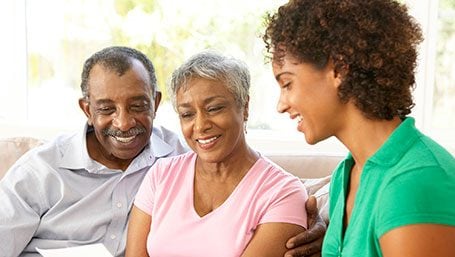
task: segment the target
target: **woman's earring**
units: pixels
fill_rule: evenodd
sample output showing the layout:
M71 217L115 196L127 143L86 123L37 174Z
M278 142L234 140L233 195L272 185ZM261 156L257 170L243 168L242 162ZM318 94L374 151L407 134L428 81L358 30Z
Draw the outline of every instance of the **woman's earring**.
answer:
M247 134L247 123L245 120L244 125L244 133Z

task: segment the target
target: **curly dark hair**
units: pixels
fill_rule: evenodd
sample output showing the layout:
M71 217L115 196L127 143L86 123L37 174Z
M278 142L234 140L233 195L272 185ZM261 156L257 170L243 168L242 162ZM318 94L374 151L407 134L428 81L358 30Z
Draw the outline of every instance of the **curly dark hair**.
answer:
M417 53L416 48L422 40L422 34L419 25L408 13L406 6L391 0L291 0L286 4L281 6L275 14L268 14L266 18L266 30L263 36L268 56L275 62L281 62L286 54L290 54L302 63L309 63L320 69L325 68L329 61L333 63L335 72L342 75L343 81L339 88L338 94L343 103L352 99L357 107L369 118L390 120L396 116L403 117L410 113L413 106L412 92L415 82L415 73Z
M88 98L88 85L90 72L95 65L98 64L109 70L116 72L120 77L131 68L133 59L140 61L148 72L150 84L154 98L156 95L157 85L157 81L154 66L147 56L138 50L132 48L121 46L112 46L103 49L95 53L86 60L84 64L81 76L81 87L83 98Z

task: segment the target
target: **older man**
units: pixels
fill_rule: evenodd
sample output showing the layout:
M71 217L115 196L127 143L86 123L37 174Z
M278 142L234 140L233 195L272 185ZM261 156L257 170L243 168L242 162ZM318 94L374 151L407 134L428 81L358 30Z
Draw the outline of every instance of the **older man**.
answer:
M30 151L14 164L0 182L0 256L39 256L35 247L46 249L101 243L115 256L124 256L127 219L137 190L146 172L157 159L182 153L187 150L174 133L162 127L152 125L161 97L157 89L155 73L153 65L143 53L127 47L108 47L94 54L84 64L81 86L83 96L79 101L79 105L87 117L87 122L78 133L60 136L53 140ZM320 232L311 238L321 238ZM302 244L308 240L303 240L296 244Z
M61 136L33 150L21 158L8 172L0 184L0 256L38 256L35 247L44 248L57 248L101 242L116 256L123 255L125 244L125 229L132 201L139 185L147 169L159 158L184 153L186 149L175 134L161 127L153 126L153 120L162 95L157 91L156 79L153 65L145 55L134 49L123 47L110 47L97 52L86 61L83 69L81 87L83 96L78 103L89 120L79 133Z

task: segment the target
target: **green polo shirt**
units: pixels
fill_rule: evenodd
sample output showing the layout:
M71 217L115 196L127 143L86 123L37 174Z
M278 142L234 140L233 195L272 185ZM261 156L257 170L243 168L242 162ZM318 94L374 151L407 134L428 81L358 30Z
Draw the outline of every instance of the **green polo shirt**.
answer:
M406 118L374 155L365 162L349 224L343 235L343 218L350 173L354 160L350 154L336 169L332 178L330 193L330 207L329 211L330 223L324 240L322 257L337 256L360 256L364 257L377 256L382 256L379 241L380 237L389 231L398 227L412 224L423 223L442 224L455 226L455 160L453 156L431 139L418 131L415 127L414 118Z

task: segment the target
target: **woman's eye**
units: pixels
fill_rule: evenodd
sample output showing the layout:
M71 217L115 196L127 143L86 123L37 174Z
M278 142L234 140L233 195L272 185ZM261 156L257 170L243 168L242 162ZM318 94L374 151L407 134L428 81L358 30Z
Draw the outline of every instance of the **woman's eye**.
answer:
M190 118L192 115L192 113L185 112L187 113L182 113L180 114L180 118L185 119Z
M290 88L291 82L287 82L282 85L282 89L289 89Z
M208 112L216 112L223 109L225 107L223 106L217 106L213 107L209 107L208 109Z

